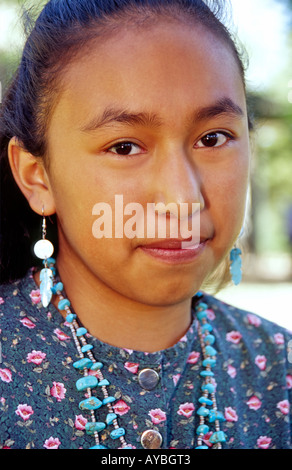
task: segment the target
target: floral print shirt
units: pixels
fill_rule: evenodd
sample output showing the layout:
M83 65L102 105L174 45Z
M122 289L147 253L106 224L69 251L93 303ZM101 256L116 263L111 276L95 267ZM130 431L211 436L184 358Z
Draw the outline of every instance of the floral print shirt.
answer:
M77 405L84 399L84 392L79 392L75 385L81 373L72 366L79 357L67 323L54 307L43 308L40 302L40 295L30 271L25 278L9 285L1 286L0 297L0 448L25 449L85 449L95 445L93 437L85 432L85 425L91 417ZM216 341L214 346L218 352L215 374L217 406L226 419L220 426L226 435L225 449L292 449L291 430L292 355L292 333L253 314L232 307L203 293L203 300L208 306L208 314ZM202 382L202 354L195 319L185 335L174 347L155 353L147 353L117 348L104 343L88 334L88 342L94 346L93 353L96 359L104 364L103 374L110 383L108 390L115 399L113 407L120 423L126 430L125 440L134 448L141 449L141 434L148 429L157 430L162 435L162 449L190 449L196 447L196 430L201 419L197 414ZM146 368L153 369L159 374L159 381L153 390L142 389L138 380L139 371ZM107 426L100 434L101 442L109 448L119 448L119 439L113 441L109 436L110 430ZM96 411L99 421L104 421L101 408ZM204 438L204 445L211 446L207 433Z

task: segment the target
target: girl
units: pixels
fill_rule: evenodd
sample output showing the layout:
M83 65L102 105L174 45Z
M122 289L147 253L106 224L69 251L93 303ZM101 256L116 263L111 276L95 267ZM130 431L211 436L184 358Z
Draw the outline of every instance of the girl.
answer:
M18 71L3 102L1 114L2 217L1 364L1 445L6 448L125 449L291 448L289 400L292 384L292 373L287 350L288 332L254 315L235 309L200 291L210 284L220 287L226 280L226 260L236 284L240 279L239 250L232 250L243 225L250 164L249 126L244 77L244 67L234 40L221 21L225 12L220 1L182 0L49 0L27 39ZM146 207L154 207L152 222L166 221L167 235L158 237L157 223L151 236L136 228L149 223ZM132 223L132 232L116 236L122 208L115 203L122 199L126 223ZM182 236L182 223L199 225L198 237ZM131 211L132 204L141 209L137 218ZM171 223L177 224L177 236L172 235ZM187 204L187 212L173 210ZM44 261L37 269L36 255Z

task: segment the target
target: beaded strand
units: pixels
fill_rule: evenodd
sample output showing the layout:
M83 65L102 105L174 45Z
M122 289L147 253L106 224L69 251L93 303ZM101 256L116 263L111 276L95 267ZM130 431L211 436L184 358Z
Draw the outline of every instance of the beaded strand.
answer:
M76 346L80 359L73 364L74 368L83 372L83 378L78 379L76 383L77 390L86 392L87 398L79 403L79 408L82 410L90 411L91 418L91 422L87 422L85 426L86 433L93 436L95 440L95 445L89 449L107 449L100 441L99 432L106 428L107 425L113 425L114 429L110 434L111 439L120 439L122 449L130 449L133 447L128 445L124 437L125 433L125 429L119 426L117 416L113 409L112 404L116 399L108 394L107 386L111 384L105 379L100 369L104 366L102 363L96 361L91 351L93 346L87 343L85 336L87 332L86 328L79 326L76 320L76 315L70 310L70 301L62 295L63 286L62 282L58 282L52 289L53 293L58 296L58 309L61 311L66 311L66 320L70 328L74 342ZM105 422L97 422L94 411L103 405L106 405L108 409ZM92 389L96 387L100 387L103 394L103 401L92 395ZM96 375L90 375L88 371L94 371ZM84 353L88 356L87 358Z
M215 390L216 390L215 385L211 382L214 375L212 369L216 364L216 358L217 352L213 346L215 338L211 333L213 329L207 319L207 311L208 307L206 303L200 302L195 308L197 320L197 327L202 351L204 359L202 364L206 369L199 373L204 380L201 389L203 393L199 400L200 405L201 405L197 412L200 418L200 424L197 429L197 445L196 449L208 449L208 446L204 445L203 440L210 430L209 426L205 423L205 418L208 418L209 424L214 422L215 428L215 432L209 437L209 441L214 449L222 449L222 443L226 442L226 436L224 432L220 430L220 422L226 421L222 413L218 411L217 406ZM203 297L201 293L197 294L198 298ZM212 406L211 410L206 407L208 406Z

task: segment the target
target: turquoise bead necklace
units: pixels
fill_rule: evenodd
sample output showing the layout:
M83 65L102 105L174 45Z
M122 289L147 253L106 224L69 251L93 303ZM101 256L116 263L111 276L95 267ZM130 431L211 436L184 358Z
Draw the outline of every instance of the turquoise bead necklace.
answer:
M55 281L54 277L55 271L53 258L46 259L45 268L41 271L43 279L47 277L54 280L54 284L50 289L58 298L58 310L66 312L66 320L70 328L80 359L73 363L73 367L83 375L76 382L77 391L85 392L86 396L79 404L79 410L90 412L91 420L86 423L85 428L86 433L94 437L95 444L89 449L108 449L101 442L99 433L109 426L113 427L110 436L113 440L120 440L120 449L133 449L132 445L128 444L125 439L126 430L119 425L118 417L112 405L116 398L110 395L107 388L110 384L101 371L103 364L95 359L92 352L93 346L87 343L86 337L87 329L79 326L76 314L71 311L69 299L63 296L63 285L60 280ZM216 337L210 333L214 330L208 320L208 305L201 301L203 294L199 293L195 296L199 303L195 306L196 324L204 359L202 363L204 369L200 372L203 382L201 387L202 395L199 399L199 407L196 413L199 417L199 425L196 429L197 443L195 449L222 448L222 444L226 441L226 435L220 429L220 423L225 421L223 414L217 410L216 395L216 387L214 383L214 368L216 364L216 358L217 352L213 346ZM105 422L96 420L95 411L102 407L107 407ZM92 389L101 389L102 395L101 399L92 394ZM214 430L211 434L210 425L214 425ZM51 271L48 277L44 270ZM205 444L207 439L209 445Z

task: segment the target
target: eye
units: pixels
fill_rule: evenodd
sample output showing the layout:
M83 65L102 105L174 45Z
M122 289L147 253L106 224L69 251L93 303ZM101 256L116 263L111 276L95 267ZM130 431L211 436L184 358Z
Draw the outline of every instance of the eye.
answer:
M140 146L131 142L119 142L108 149L107 151L121 156L130 156L137 155L143 152Z
M195 148L209 148L220 147L227 143L229 140L233 140L234 138L232 135L226 132L210 132L204 136L196 143Z

